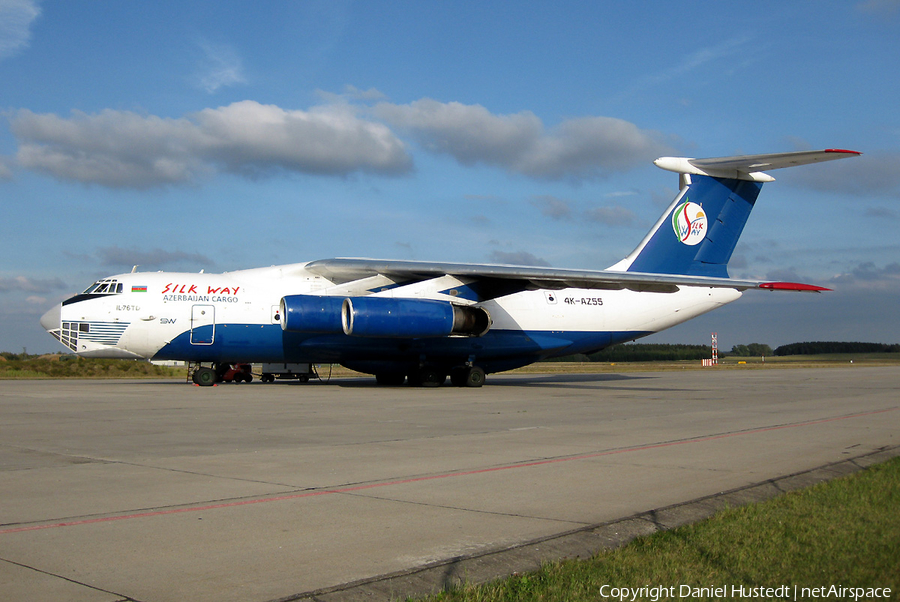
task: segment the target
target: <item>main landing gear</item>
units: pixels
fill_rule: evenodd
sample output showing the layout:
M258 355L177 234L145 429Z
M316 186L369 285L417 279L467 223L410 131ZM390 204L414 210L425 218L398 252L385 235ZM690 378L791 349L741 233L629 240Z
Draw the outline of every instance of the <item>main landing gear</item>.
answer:
M397 372L375 374L377 384L384 386L400 386L406 381L410 386L437 387L445 383L447 376L447 370L434 365L425 365L405 375ZM485 373L483 369L477 366L463 366L452 367L449 371L451 384L458 387L481 387L485 381Z
M477 366L463 366L452 369L450 375L452 385L462 387L481 387L485 381L485 373L483 369Z

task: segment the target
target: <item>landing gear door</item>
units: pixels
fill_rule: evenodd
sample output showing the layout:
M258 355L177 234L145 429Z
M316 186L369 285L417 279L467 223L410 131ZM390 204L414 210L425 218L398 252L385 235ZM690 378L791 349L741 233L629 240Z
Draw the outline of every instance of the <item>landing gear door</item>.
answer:
M215 322L214 315L215 309L213 305L192 305L191 328L191 344L196 345L212 345L214 341L215 331Z

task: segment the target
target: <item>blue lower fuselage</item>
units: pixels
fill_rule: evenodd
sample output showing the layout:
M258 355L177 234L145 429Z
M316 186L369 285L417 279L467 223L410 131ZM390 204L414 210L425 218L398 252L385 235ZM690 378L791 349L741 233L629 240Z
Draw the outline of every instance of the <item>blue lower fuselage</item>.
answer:
M243 324L216 324L184 332L160 349L152 358L160 360L173 359L200 362L232 363L243 362L288 362L339 363L365 371L376 372L381 364L407 364L414 367L423 361L451 366L475 361L488 372L497 372L528 364L547 358L593 352L614 344L646 336L650 332L545 332L493 330L480 337L454 337L407 339L383 338L364 338L330 334L321 335L287 332L277 325Z

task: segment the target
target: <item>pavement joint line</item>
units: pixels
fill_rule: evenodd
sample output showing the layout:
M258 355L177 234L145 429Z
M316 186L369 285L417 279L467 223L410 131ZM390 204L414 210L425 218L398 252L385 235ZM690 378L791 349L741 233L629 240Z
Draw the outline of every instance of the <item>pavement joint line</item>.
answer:
M45 575L63 580L76 585L119 597L116 602L140 602L139 600L116 592L105 589L55 573L5 558L0 557L0 561Z
M78 464L113 464L178 473L237 481L284 487L294 489L299 489L296 485L291 484L219 475L210 473L176 468L122 460L50 451L46 451L30 447L4 444L0 444L1 447L22 451L47 455L74 460L83 460L83 462L74 462ZM20 471L29 469L16 469Z
M103 460L101 459L97 462L102 462L118 464L129 466L176 473L220 479L239 482L244 482L281 487L297 490L301 488L293 484L236 477L219 475L211 473L161 466L155 466L151 464L116 460Z
M900 456L900 446L885 446L860 455L686 501L536 539L499 549L488 550L433 562L417 567L307 592L281 597L267 602L337 602L363 599L375 602L417 597L436 593L450 585L484 583L523 572L537 570L544 562L580 558L586 550L591 557L601 551L626 545L639 536L650 534L705 520L726 506L738 507L760 502L794 491L855 473L874 465ZM691 515L690 520L668 526L657 517L680 509ZM554 543L557 553L551 557L541 554L539 546ZM638 533L628 524L641 523L653 530ZM585 550L583 535L594 535L594 545ZM736 494L751 492L753 499L735 498ZM481 576L470 580L468 567ZM811 475L815 478L814 484L802 479ZM571 553L558 553L565 547L571 548ZM627 532L619 537L618 527ZM846 471L840 470L842 466L852 468Z
M369 495L356 492L344 494L351 496L359 497L371 500L376 500L395 503L406 504L464 512L512 518L521 518L568 524L583 525L587 524L582 521L578 521L566 519L529 515L518 513L500 512L474 508L469 508L424 502L412 500L407 500L391 497L375 495Z
M898 410L900 405L876 410L805 421L730 431L723 433L687 438L576 455L548 458L470 470L414 477L371 483L365 483L334 488L326 488L282 495L227 501L202 505L184 505L179 507L129 513L40 524L33 524L0 529L0 536L15 533L85 525L219 509L257 504L363 491L373 489L450 478L478 475L508 470L549 465L571 461L592 459L601 457L695 443L701 443L739 436L768 432L790 428L797 428L880 414Z

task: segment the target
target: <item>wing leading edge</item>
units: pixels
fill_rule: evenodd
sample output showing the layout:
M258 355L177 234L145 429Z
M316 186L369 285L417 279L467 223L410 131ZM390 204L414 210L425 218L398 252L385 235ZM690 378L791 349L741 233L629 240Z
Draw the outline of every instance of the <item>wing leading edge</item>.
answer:
M304 268L337 284L341 284L380 275L395 281L412 282L436 278L447 275L484 282L489 292L484 297L491 298L527 290L576 288L668 293L676 292L682 286L729 288L740 290L755 289L806 291L818 292L830 290L819 286L794 283L644 273L607 270L581 270L489 264L468 264L351 258L336 258L310 262Z

